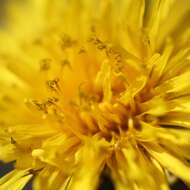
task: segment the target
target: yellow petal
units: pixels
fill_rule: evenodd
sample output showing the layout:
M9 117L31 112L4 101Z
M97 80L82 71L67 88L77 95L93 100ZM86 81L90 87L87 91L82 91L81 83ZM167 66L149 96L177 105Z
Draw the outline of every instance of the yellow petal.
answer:
M86 139L85 145L81 148L77 155L78 165L78 166L73 176L73 178L71 182L71 190L80 189L88 190L89 189L95 190L97 187L99 179L99 177L104 167L106 156L106 147L110 144L103 140L99 140L95 137L94 137L90 140L91 139Z
M160 146L159 145L155 145L151 146L152 145L146 145L146 149L161 165L167 169L172 173L183 180L189 183L190 183L189 172L190 174L190 166L186 163L185 163L181 160L180 160L176 157L172 155L172 154L168 152Z
M170 112L168 113L164 116L160 118L159 123L161 125L177 126L181 127L190 128L190 122L189 113L183 112L177 112L173 111L175 112Z
M71 178L71 177L65 174L61 171L55 168L51 167L45 167L34 180L33 187L34 190L40 190L44 189L51 190L61 190L65 188L69 185Z
M97 75L96 80L95 82L97 87L102 89L104 94L104 101L110 102L108 101L110 101L112 96L111 85L111 67L108 60L105 60L102 64L101 68Z
M22 190L23 188L29 181L32 177L32 175L27 171L29 170L15 170L11 172L6 175L0 179L0 189L3 190Z
M116 186L116 189L121 190L126 189L145 190L149 188L157 190L168 190L169 188L165 178L165 175L162 169L158 163L154 160L147 157L140 148L137 148L130 145L126 146L128 147L122 149L123 156L121 155L117 157L118 167L117 169L115 168L116 171L112 170L112 172L116 174L114 178Z

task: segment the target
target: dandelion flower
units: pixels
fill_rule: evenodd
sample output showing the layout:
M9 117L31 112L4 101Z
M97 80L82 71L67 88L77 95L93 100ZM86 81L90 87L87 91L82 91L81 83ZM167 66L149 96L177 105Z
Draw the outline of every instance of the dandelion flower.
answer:
M97 190L103 172L112 179L116 190L169 190L169 184L165 173L169 172L181 179L186 183L190 184L190 73L190 0L184 0L73 0L59 0L55 1L45 0L27 0L23 1L10 1L8 5L7 20L0 32L0 160L6 162L15 161L14 170L4 176L0 180L0 190L20 190L33 178L33 190L75 190L79 189L90 190Z

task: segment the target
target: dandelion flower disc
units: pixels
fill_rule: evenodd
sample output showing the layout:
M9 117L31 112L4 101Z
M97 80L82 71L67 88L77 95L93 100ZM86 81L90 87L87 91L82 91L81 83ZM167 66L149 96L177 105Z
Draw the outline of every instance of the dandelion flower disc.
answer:
M102 173L106 173L113 181L116 190L128 189L133 190L166 190L170 188L166 175L168 171L190 185L190 83L190 0L184 0L121 0L69 0L58 1L42 0L26 0L22 2L16 1L10 1L8 5L6 25L0 31L0 136L0 160L6 162L15 161L15 169L0 179L0 190L20 190L33 178L33 190L56 190L97 189L100 182Z

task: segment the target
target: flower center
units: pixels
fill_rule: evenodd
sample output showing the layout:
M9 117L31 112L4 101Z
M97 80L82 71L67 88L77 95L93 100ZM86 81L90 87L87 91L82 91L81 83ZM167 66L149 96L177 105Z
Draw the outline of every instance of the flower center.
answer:
M72 132L72 133L86 135L93 135L97 134L109 140L110 140L114 137L119 137L123 134L127 134L140 129L139 116L138 116L141 111L140 106L141 101L146 100L147 95L147 91L145 88L145 93L137 96L144 87L146 82L145 72L145 68L141 62L134 56L124 50L123 48L101 40L95 36L92 36L86 43L83 51L77 51L82 46L65 36L62 40L62 49L68 53L65 59L60 61L47 58L40 61L40 71L47 76L45 84L48 90L48 97L41 101L37 100L30 100L26 102L28 106L35 106L39 111L43 112L43 118L49 120L52 126L52 118L60 127L65 128L66 125L68 130ZM68 55L72 54L70 59ZM50 78L49 76L54 76L54 78ZM94 63L90 63L93 59ZM58 68L54 68L55 64ZM136 63L135 67L132 65ZM57 64L53 63L54 60Z

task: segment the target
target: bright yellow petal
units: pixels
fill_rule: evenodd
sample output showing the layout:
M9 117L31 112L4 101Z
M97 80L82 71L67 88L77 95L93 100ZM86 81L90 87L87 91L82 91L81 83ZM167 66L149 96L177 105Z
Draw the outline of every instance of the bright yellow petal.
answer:
M23 188L29 181L32 177L32 175L27 171L29 170L15 170L11 172L6 175L0 179L0 189L3 190L8 190L6 189L13 190L22 190Z
M171 172L175 175L187 182L190 183L189 172L190 174L190 166L186 163L181 160L180 160L176 157L172 155L173 154L168 152L160 146L156 145L151 146L147 145L149 146L146 145L147 150L160 164Z

